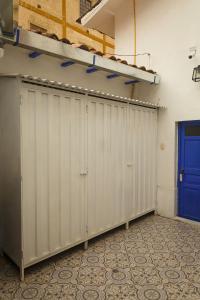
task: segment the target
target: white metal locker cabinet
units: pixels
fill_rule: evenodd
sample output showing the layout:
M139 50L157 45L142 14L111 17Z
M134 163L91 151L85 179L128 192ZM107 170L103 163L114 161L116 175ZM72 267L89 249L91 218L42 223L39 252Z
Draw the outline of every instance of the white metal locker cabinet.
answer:
M127 104L100 99L93 97L88 97L88 175L87 179L88 199L88 234L89 238L107 230L117 225L126 221L126 204L124 190L124 182L126 163L126 139L127 111L128 107Z
M57 252L62 249L66 248L82 241L86 238L86 223L85 212L86 206L84 180L79 174L84 167L84 154L85 148L84 123L85 106L83 96L59 91L53 89L24 85L21 109L21 126L22 139L21 143L22 159L23 232L24 252L24 260L25 266L44 257Z
M22 279L24 275L24 268L82 242L87 246L87 240L110 229L126 223L137 217L155 209L156 193L156 141L157 113L155 109L141 107L126 103L127 98L108 95L109 99L102 99L105 95L97 96L101 92L89 91L85 89L34 77L20 75L16 77L6 77L0 80L0 102L2 113L1 127L4 133L0 138L5 150L1 152L1 163L5 170L3 179L4 223L4 232L7 238L3 242L3 250L20 267ZM118 102L121 98L126 102Z
M131 219L144 214L155 209L155 204L156 196L155 192L156 186L156 133L157 111L152 109L142 108L132 105L130 105L129 113L128 132L128 162L127 176L126 180L127 184L126 189L126 193L128 213L128 218Z

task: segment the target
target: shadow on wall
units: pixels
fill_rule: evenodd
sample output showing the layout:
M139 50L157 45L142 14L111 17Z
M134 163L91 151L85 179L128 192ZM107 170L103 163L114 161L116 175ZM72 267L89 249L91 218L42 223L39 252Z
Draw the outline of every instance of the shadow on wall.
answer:
M155 104L160 104L160 98L158 97L160 86L161 85L152 85L144 83L138 83L135 87L134 89L133 98L144 101L149 101Z

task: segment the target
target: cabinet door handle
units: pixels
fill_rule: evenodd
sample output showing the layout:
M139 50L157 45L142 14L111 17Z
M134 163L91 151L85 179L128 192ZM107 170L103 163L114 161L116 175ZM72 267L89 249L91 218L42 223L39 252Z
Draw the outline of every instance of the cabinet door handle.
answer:
M84 171L80 173L81 176L85 176L89 173L86 171Z
M131 163L127 163L127 167L133 167L133 164Z

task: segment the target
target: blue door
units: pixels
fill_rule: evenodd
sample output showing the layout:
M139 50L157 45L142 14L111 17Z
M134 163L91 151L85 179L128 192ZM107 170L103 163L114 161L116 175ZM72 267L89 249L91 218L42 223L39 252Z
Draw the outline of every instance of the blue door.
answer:
M193 220L200 221L200 121L195 121L191 122L183 122L179 124L179 155L178 178L178 187L179 193L178 206L178 210L179 216L185 218Z

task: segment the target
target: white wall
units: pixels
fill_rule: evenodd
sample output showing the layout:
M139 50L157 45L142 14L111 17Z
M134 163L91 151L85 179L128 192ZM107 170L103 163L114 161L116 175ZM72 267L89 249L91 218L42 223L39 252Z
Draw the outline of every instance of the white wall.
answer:
M167 106L167 110L159 112L158 153L158 212L162 215L171 217L176 214L176 158L176 130L175 125L177 121L188 120L200 120L200 84L192 82L192 72L194 67L200 64L200 20L199 16L200 8L200 0L137 0L137 53L149 51L152 55L152 68L158 71L163 79L159 87L145 86L138 86L135 91L136 96L143 98L151 96L153 101L160 101L161 104ZM195 46L199 47L198 56L192 60L188 60L189 50L190 46ZM146 58L138 58L138 65L142 65L146 63ZM132 27L129 32L132 36Z
M118 54L132 55L134 52L134 11L133 0L124 0L125 4L119 5L121 6L117 8L115 16L115 53ZM123 58L129 62L131 64L135 63L134 62L134 58L131 56L124 56Z

